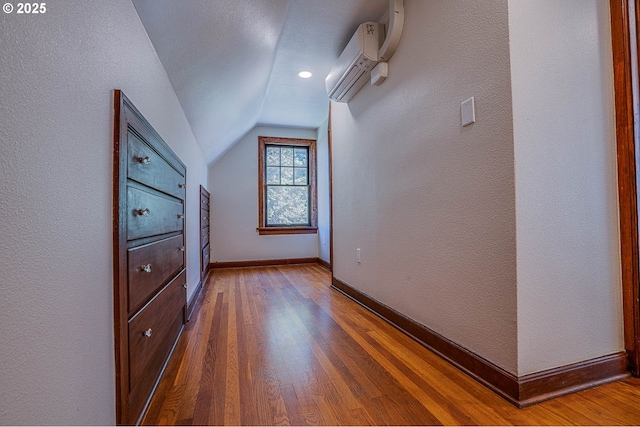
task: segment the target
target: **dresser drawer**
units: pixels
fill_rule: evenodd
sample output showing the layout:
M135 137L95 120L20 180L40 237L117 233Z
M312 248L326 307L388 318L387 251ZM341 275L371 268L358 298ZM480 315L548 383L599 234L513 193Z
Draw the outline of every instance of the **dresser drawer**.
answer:
M185 199L185 195L186 179L168 163L154 150L144 142L136 135L130 131L128 134L128 166L127 173L129 178L176 197L183 200Z
M201 270L204 271L207 269L210 262L209 255L210 250L209 249L209 245L207 245L202 249L201 256Z
M207 228L202 228L200 231L201 244L200 247L203 248L209 243L209 227L205 227Z
M210 196L208 192L201 186L201 208L204 208L209 209L209 204Z
M139 308L177 273L184 268L184 250L183 235L177 236L134 248L128 250L128 308L130 314Z
M201 228L208 227L210 223L209 221L210 219L210 214L208 210L202 209L201 210Z
M128 240L157 235L183 230L184 224L183 204L179 200L165 196L160 195L134 187L128 185L127 190L127 205L128 209L127 232L127 236Z
M129 322L129 379L130 391L143 392L148 395L164 365L183 324L183 310L186 303L186 292L184 286L186 282L186 270L184 270L135 316Z

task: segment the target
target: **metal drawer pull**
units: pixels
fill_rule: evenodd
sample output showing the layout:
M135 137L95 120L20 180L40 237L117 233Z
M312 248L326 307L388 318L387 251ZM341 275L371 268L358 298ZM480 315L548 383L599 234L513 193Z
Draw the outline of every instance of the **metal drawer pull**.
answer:
M140 266L140 270L146 272L146 273L150 273L151 271L151 264L145 264L147 265L142 265Z
M188 285L186 283L182 286L186 289L187 289Z
M186 188L186 184L182 183L179 183L179 188L184 188L182 189Z
M178 248L181 252L185 252L185 247L183 246Z
M205 216L201 219L205 220L208 218Z
M141 157L137 157L136 160L140 163L144 165L149 165L151 162L150 158L147 156L143 158Z
M144 331L143 335L146 337L151 337L152 335L152 330L150 327L148 330Z
M148 217L150 214L150 210L147 208L143 209L138 209L136 212L138 216L143 216Z
M183 214L178 214L177 217L181 219L182 219L186 216Z

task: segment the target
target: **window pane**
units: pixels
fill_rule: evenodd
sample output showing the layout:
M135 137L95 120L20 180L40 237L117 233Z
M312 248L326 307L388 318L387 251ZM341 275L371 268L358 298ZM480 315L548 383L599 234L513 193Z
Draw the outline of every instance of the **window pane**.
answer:
M305 168L295 168L294 172L295 184L296 185L306 185L308 184L307 179L307 169Z
M281 170L281 184L284 185L293 185L293 168L291 167L282 167Z
M307 166L307 151L309 151L305 148L295 148L294 153L294 166Z
M266 181L267 179L267 184L280 184L280 168L278 167L267 167L267 174Z
M266 148L267 164L267 165L272 166L278 166L280 163L280 147L269 146Z
M293 148L291 147L281 147L281 165L284 166L293 166Z
M267 187L267 213L266 217L267 225L309 225L309 206L308 187L270 187Z

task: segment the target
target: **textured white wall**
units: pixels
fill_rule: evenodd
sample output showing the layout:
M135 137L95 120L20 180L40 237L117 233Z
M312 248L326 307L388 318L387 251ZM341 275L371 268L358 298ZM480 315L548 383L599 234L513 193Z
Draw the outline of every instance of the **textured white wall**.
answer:
M259 235L256 229L258 225L258 136L268 136L316 139L317 129L297 129L257 126L249 132L209 168L209 190L211 194L211 223L210 234L212 262L299 258L318 257L317 234L283 235Z
M113 331L112 228L113 88L122 88L188 167L187 241L190 293L198 281L198 185L206 183L207 169L177 99L132 4L127 0L92 1L70 1L47 3L47 14L36 16L0 14L0 162L0 379L0 424L55 425L115 424L115 375Z
M519 374L526 374L623 350L617 201L615 128L609 2L605 0L545 0L525 1L515 0L509 2L516 183Z
M329 167L328 134L328 119L318 128L317 135L317 180L318 202L318 257L327 262L330 262L330 205L329 182Z
M340 279L509 371L515 374L517 365L515 219L513 152L507 9L506 1L473 1L405 0L405 30L396 52L389 64L390 77L379 87L366 86L350 103L333 105L334 275ZM460 102L475 95L478 123L462 129L460 122ZM362 264L355 263L358 246L361 250Z

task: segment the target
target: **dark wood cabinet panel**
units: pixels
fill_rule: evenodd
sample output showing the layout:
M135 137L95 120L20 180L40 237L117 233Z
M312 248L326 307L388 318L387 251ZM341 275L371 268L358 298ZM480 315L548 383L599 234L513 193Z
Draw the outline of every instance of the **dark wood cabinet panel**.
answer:
M200 270L201 282L204 282L209 271L210 265L210 227L210 194L202 185L200 188L200 237L201 259L201 268Z
M159 154L142 140L137 134L130 130L128 134L128 177L131 179L168 194L180 199L185 199L186 186L185 177L176 170Z
M209 216L210 214L208 209L203 209L205 208L201 209L201 228L208 227L209 227Z
M184 306L181 302L181 297L185 291L184 286L186 282L186 272L184 271L178 276L160 292L135 316L129 322L130 391L139 385L146 389L152 384L166 359L174 342L176 334L175 328L176 318L182 325L183 310Z
M203 248L209 244L209 228L208 226L206 227L201 229L201 247L203 247Z
M141 308L143 304L178 272L184 268L184 257L185 249L182 235L169 238L128 250L128 262L129 310L130 314Z
M209 245L207 245L202 249L201 260L203 267L203 273L205 273L205 275L208 270L208 267L210 263L209 254Z
M116 419L118 424L139 424L183 328L186 303L186 286L184 220L186 189L186 167L120 90L115 90L114 107L114 193L113 204L114 232L114 323L116 372Z
M175 231L183 230L184 226L184 214L182 202L179 200L159 195L147 190L129 186L127 190L127 204L128 208L127 235L128 240L168 233Z
M210 194L205 188L201 186L201 207L206 209L209 210L210 200Z

